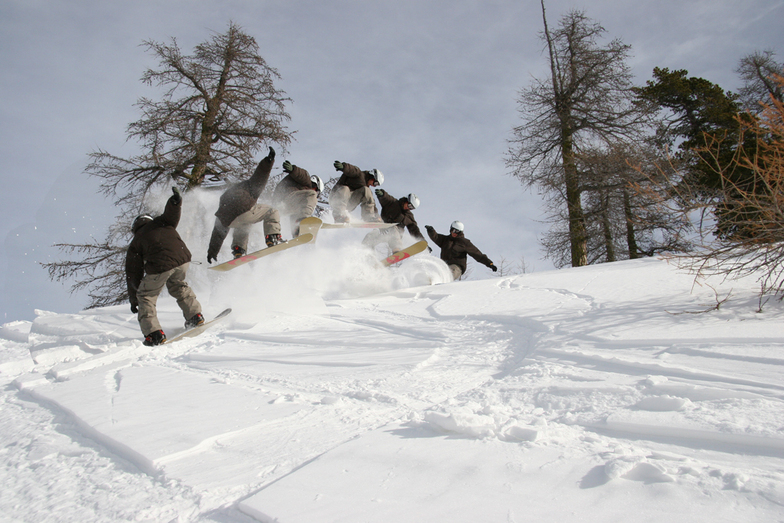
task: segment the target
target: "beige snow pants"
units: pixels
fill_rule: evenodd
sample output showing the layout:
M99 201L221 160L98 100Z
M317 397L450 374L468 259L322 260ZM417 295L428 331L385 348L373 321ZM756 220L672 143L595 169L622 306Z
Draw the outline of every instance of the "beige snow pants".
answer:
M228 227L234 230L232 240L232 247L239 246L243 251L247 251L248 240L253 225L262 221L264 222L264 235L276 234L280 234L281 230L279 212L274 208L265 204L257 204L253 208L237 217Z
M391 227L374 229L363 239L362 244L373 249L378 245L382 243L386 243L393 253L403 249L402 238L399 227L395 226Z
M298 190L292 192L285 197L282 201L281 207L284 214L288 214L290 223L292 239L299 235L299 225L302 219L312 216L317 204L318 196L315 190Z
M332 210L333 217L340 216L346 216L358 206L361 206L361 219L364 221L370 221L378 218L378 213L373 192L370 187L365 187L352 191L346 186L342 185L334 187L329 197L329 203Z
M157 274L145 274L137 290L138 308L138 319L143 335L147 335L155 331L162 329L157 317L157 298L165 286L171 296L176 299L186 321L201 312L201 307L194 292L185 281L189 263L185 263L171 270Z

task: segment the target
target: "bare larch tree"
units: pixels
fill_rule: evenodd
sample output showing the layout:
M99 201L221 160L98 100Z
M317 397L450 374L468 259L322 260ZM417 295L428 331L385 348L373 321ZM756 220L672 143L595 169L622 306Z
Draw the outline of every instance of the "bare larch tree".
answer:
M142 153L128 158L119 157L100 149L88 154L91 160L85 171L100 180L100 190L114 201L121 211L116 224L111 227L105 240L82 244L58 244L62 251L74 259L43 264L53 281L76 279L71 291L86 290L91 300L88 308L117 304L127 299L123 270L125 250L130 238L130 216L135 216L144 210L146 196L155 188L177 185L186 191L198 186L223 184L247 175L255 169L254 153L274 143L284 151L293 138L285 126L291 119L284 106L290 99L273 84L280 76L259 54L259 47L255 40L232 22L225 33L219 34L196 46L192 55L183 55L174 38L167 44L151 41L144 41L142 45L159 60L158 68L145 71L141 79L145 84L165 89L160 100L141 98L136 104L142 117L127 126L127 139L138 142Z
M556 30L549 30L542 0L544 30L542 37L546 45L550 74L546 79L535 79L530 87L522 90L518 101L523 123L514 129L506 162L511 171L527 187L536 186L564 208L568 233L571 266L582 266L588 263L587 243L588 239L582 198L583 194L582 178L575 159L582 149L609 143L621 143L635 139L640 131L646 109L634 101L630 69L626 63L631 47L616 39L601 47L599 40L606 31L579 11L572 11L562 17Z

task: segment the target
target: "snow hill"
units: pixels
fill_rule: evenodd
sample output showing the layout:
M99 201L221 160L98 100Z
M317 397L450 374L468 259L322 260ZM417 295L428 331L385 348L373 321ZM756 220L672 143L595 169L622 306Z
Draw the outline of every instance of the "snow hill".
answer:
M322 231L317 246L293 249L217 277L196 264L191 277L208 317L231 305L233 315L199 337L156 348L144 348L135 318L125 305L64 315L40 311L35 322L11 322L0 327L0 377L4 385L0 407L0 518L5 521L351 522L761 522L784 521L784 306L772 299L760 311L755 280L699 281L662 259L649 259L475 281L444 283L446 267L432 255L422 254L390 270L378 271L347 247L327 247L347 231ZM183 320L173 300L165 293L159 300L161 320L170 337L180 329Z

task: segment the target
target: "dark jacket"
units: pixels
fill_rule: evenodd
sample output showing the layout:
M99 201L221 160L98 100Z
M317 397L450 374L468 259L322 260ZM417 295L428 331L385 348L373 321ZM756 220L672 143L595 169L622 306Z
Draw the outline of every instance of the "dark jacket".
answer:
M230 224L239 216L252 209L256 204L258 199L266 187L274 163L275 153L271 146L268 156L261 160L251 177L230 187L221 195L218 209L215 215L217 219L212 232L208 248L208 258L216 258L228 232Z
M407 228L412 237L418 239L424 239L411 210L403 210L403 203L407 201L405 198L396 199L387 192L378 198L381 206L380 216L385 223L396 223L402 234L403 229Z
M347 186L352 192L367 186L368 172L360 170L357 166L343 162L343 166L342 175L335 184L334 189L340 186Z
M313 183L307 170L298 167L294 165L291 172L278 183L273 193L273 201L278 202L282 201L290 194L296 191L303 190L313 190Z
M191 254L186 245L176 230L181 214L182 203L173 196L168 200L163 214L142 226L135 232L134 237L127 250L125 271L129 296L131 304L138 304L136 292L141 281L145 274L159 274L175 268L191 261Z
M253 208L266 186L274 163L274 150L270 147L270 154L265 158L261 160L251 177L228 188L221 196L218 210L215 214L224 226L228 227L237 217Z
M459 232L457 236L453 238L451 235L438 234L434 229L429 229L428 233L433 242L441 248L440 258L448 265L452 264L457 265L464 274L467 268L467 255L471 255L475 260L489 267L494 263L465 237L463 232Z

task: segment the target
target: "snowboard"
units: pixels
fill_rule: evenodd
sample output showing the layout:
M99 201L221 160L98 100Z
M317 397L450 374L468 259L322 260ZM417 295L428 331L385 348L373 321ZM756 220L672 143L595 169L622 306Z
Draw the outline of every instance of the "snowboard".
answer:
M312 234L313 238L311 241L315 243L319 231L323 225L322 219L315 217L307 217L300 221L299 228L299 235L301 236L304 234Z
M223 272L228 271L245 264L268 255L309 243L313 240L314 235L310 233L301 234L297 237L285 242L250 253L238 258L210 267L209 269Z
M382 265L387 266L387 267L400 262L410 257L427 249L428 245L425 240L422 240L402 250L396 252L381 261Z
M218 322L230 314L232 310L231 308L227 308L214 318L196 327L187 330L163 342L164 345L185 338L193 337L197 336L214 324Z
M398 225L394 223L372 222L349 222L347 223L323 223L321 228L326 229L337 229L360 228L387 228Z

